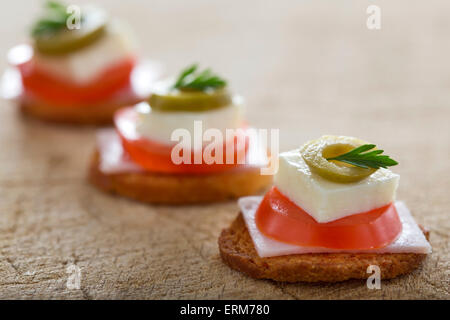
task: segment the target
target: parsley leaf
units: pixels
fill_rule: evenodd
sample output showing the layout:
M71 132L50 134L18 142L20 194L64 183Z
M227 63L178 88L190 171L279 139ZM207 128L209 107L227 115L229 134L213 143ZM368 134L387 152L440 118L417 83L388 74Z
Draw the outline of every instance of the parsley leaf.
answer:
M66 6L56 1L47 1L45 5L46 10L45 15L34 24L31 32L33 37L38 37L47 34L52 34L57 32L66 27L66 22L70 15L66 10Z
M196 63L183 70L180 74L178 78L173 86L174 89L186 90L197 90L202 91L208 89L213 89L225 87L227 83L226 81L215 74L209 69L207 69L201 72L197 72L198 67Z
M334 160L339 161L363 168L373 168L377 169L382 168L386 168L389 166L393 166L398 164L398 162L392 159L387 155L380 155L385 151L381 150L371 150L377 147L373 144L364 144L344 154L335 157L327 158L327 160Z

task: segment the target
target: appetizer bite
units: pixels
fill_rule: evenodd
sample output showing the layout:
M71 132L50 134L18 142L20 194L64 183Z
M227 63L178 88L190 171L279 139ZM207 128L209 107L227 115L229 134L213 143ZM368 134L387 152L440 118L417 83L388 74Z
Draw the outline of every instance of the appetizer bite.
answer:
M246 197L239 199L240 213L230 227L222 231L218 242L222 259L229 266L254 278L269 279L288 282L335 282L350 279L364 279L370 276L366 269L371 265L379 266L382 279L389 279L413 271L431 251L427 232L417 225L405 204L394 199L400 176L386 168L398 164L373 145L356 138L340 136L324 136L318 139L308 142L299 149L281 153L279 157L279 169L274 178L274 187L263 197Z
M233 96L228 89L226 81L209 70L199 72L195 64L182 71L178 78L157 82L148 101L117 111L114 117L115 130L99 130L96 150L90 167L90 181L100 189L148 203L181 204L215 202L255 194L262 191L271 184L272 176L260 174L261 168L267 165L268 159L266 150L255 135L249 134L253 130L245 125L242 113L243 104L241 96Z
M143 101L150 92L135 82L142 81L142 75L151 79L157 77L159 72L157 64L138 64L132 35L126 26L115 20L110 19L102 9L92 6L83 6L78 10L53 1L47 1L45 8L45 15L34 23L31 34L31 44L21 44L11 49L8 54L9 63L21 73L18 79L20 89L16 94L23 113L38 118L58 122L80 124L102 124L111 123L115 111L121 107ZM141 79L134 77L132 75L140 75Z

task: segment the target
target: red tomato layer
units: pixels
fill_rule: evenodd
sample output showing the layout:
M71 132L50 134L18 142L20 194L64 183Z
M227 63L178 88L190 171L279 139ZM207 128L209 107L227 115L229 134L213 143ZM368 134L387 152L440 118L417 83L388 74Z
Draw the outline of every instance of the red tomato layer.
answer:
M256 225L261 232L268 237L278 241L302 246L352 250L374 249L386 246L396 239L402 229L402 224L399 218L395 207L392 203L382 207L363 213L359 213L326 223L319 223L306 212L291 201L274 186L264 197L256 213Z
M86 84L79 84L69 81L67 81L42 70L32 59L22 64L18 65L22 78L24 90L37 98L52 104L65 105L88 105L93 103L105 101L112 96L119 90L130 85L130 75L135 65L135 57L128 57L120 62L108 67L93 80Z
M165 173L196 174L221 172L235 168L243 165L238 163L245 159L248 148L248 136L235 137L232 142L234 146L234 164L226 164L226 143L224 146L224 151L223 164L212 163L208 164L203 161L199 164L194 164L194 151L191 152L191 164L183 163L176 165L172 160L171 155L174 145L163 144L159 142L151 140L140 135L136 129L137 113L133 107L122 109L116 112L114 119L116 129L121 139L123 147L132 159L138 164L149 171ZM238 143L238 141L245 141L245 143Z

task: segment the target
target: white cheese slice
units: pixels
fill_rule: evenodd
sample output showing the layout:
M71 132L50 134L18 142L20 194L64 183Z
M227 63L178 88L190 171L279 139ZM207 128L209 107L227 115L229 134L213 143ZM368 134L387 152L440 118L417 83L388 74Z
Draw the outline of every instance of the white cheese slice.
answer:
M133 162L123 148L120 138L114 129L100 129L97 133L97 147L99 154L99 170L106 174L141 172L146 170L134 162ZM264 167L268 165L268 161L267 152L264 148L263 144L258 142L258 135L249 133L249 148L247 153L247 157L244 168ZM249 131L255 129L248 129Z
M355 183L337 183L329 181L312 172L303 159L298 149L279 154L279 169L274 178L274 184L283 194L313 217L319 223L328 222L353 214L369 211L387 204L395 200L395 196L400 176L387 169L380 169L367 178Z
M139 116L138 120L137 129L140 134L150 139L166 144L174 144L174 141L171 141L171 135L177 129L182 128L188 130L192 138L195 134L194 125L195 121L201 121L202 131L198 134L202 134L209 129L218 129L222 134L225 140L226 134L226 129L237 129L242 125L243 115L243 105L241 99L233 99L233 104L220 108L207 111L197 112L163 112L152 109L148 103L141 103L136 108Z
M316 253L335 253L339 252L354 253L419 253L426 254L431 253L431 246L414 220L405 204L400 201L394 202L400 219L402 223L402 232L394 242L383 248L367 250L340 250L317 247L308 247L289 244L271 239L262 234L256 226L255 217L256 211L263 197L255 196L251 197L244 197L239 199L238 204L243 215L247 228L252 239L256 250L260 257L268 257L297 254Z
M91 45L84 48L65 55L46 55L35 52L33 58L37 67L60 78L80 84L88 83L92 81L107 68L119 62L133 54L134 49L132 44L129 39L129 34L123 25L117 25L117 21L116 24L112 23L108 28L105 35Z
M142 172L143 168L131 160L128 155L124 151L120 138L114 129L100 129L97 133L97 146L99 154L99 170L105 174L109 174L129 172Z

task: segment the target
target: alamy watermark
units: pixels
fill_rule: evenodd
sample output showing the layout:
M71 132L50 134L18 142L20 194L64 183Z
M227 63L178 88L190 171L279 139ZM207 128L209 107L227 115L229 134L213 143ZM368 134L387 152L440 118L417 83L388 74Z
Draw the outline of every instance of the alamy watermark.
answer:
M173 163L177 165L184 164L237 164L241 165L248 164L253 160L246 156L249 149L253 148L256 143L256 149L264 152L267 159L265 166L261 167L260 171L261 175L272 175L276 173L278 169L279 137L279 129L244 129L240 128L234 129L226 129L225 134L220 130L216 128L209 128L203 131L203 122L197 119L194 123L194 129L193 133L185 128L179 128L174 130L171 135L171 140L178 143L171 149L171 159Z
M81 268L74 264L69 264L66 268L66 272L68 276L66 283L66 288L70 290L79 290L81 287Z
M367 288L371 290L376 289L381 289L381 271L379 266L375 265L369 265L367 268L366 272L372 275L368 277L368 278L366 282Z
M77 5L70 5L66 7L66 12L69 16L66 20L66 25L69 30L79 30L81 27L81 8Z
M366 12L369 16L368 16L366 21L366 25L369 30L380 30L381 28L381 9L379 6L375 5L371 5L367 7Z

